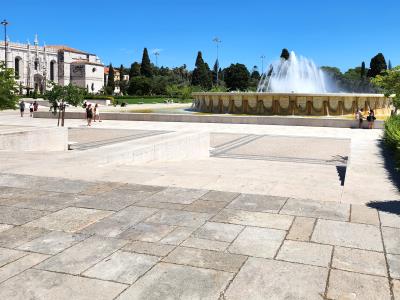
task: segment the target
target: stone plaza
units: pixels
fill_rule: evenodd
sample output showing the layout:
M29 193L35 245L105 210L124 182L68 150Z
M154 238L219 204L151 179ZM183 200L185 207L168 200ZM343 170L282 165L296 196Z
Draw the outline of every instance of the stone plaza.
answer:
M105 121L88 130L83 120L66 120L71 151L0 152L0 299L317 299L359 299L400 300L400 217L398 208L399 192L387 168L380 144L382 130L232 124L126 121ZM166 159L158 156L150 161L102 161L102 154L120 145L141 144L174 134L183 135L188 133L209 134L209 157ZM0 112L0 131L12 128L54 128L56 123L54 119L18 118L15 112ZM397 205L397 211L388 209L391 204Z

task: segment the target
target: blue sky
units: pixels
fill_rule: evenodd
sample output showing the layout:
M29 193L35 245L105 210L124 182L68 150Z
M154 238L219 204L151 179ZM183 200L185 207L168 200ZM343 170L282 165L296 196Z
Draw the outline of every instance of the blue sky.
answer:
M189 68L193 68L197 51L201 50L206 61L212 67L216 58L216 50L212 38L218 36L222 41L220 48L220 65L225 66L238 62L246 64L249 68L255 65L261 66L261 54L266 55L266 63L279 57L281 49L285 47L301 55L311 58L319 65L337 66L343 70L359 65L364 59L368 67L371 57L380 52L395 65L400 64L400 0L296 0L277 1L263 0L202 0L149 0L137 1L71 0L67 1L43 0L12 0L1 3L0 18L10 20L9 35L12 41L26 42L28 38L32 43L35 32L39 34L39 42L49 44L63 44L98 54L105 64L111 63L118 66L122 63L126 66L141 58L143 47L160 50L159 65L176 66L187 64ZM150 58L155 61L154 54Z

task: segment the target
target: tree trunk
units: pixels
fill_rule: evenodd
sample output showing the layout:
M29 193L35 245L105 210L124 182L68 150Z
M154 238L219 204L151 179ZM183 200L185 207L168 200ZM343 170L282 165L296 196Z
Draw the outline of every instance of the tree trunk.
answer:
M61 112L59 108L58 121L57 126L60 126L60 122ZM55 105L54 107L55 111L57 108Z
M64 127L65 112L65 106L63 101L62 104L62 115L61 126Z

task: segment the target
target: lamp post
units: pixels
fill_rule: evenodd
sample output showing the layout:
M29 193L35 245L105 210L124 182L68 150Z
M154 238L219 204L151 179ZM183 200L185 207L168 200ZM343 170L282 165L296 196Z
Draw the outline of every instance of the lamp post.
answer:
M264 74L264 63L265 55L261 55L261 58L260 56L262 63L262 73L260 74Z
M9 24L7 20L5 19L1 22L1 25L5 26L4 27L4 36L5 52L5 68L7 68L7 45L8 47L7 38L7 25Z
M156 67L158 67L158 56L160 55L159 51L155 51L154 54L156 58Z
M221 42L221 40L217 37L216 36L213 40L213 42L217 43L216 44L217 52L217 63L216 80L216 84L218 87L219 75L219 45Z

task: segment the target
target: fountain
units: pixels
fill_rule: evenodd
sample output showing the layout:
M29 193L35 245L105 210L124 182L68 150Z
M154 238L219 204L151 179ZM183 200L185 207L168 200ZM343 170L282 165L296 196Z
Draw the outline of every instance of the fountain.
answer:
M391 99L381 94L368 94L338 93L338 89L328 76L309 59L301 56L297 56L293 51L289 54L286 49L282 54L280 60L273 63L267 72L262 75L257 88L257 92L245 92L213 93L209 92L193 93L194 100L193 107L195 111L214 113L230 113L266 115L289 115L338 116L354 114L357 108L362 108L366 111L372 108L377 115L390 115Z

